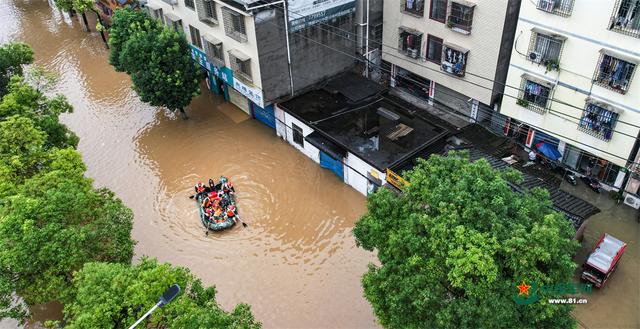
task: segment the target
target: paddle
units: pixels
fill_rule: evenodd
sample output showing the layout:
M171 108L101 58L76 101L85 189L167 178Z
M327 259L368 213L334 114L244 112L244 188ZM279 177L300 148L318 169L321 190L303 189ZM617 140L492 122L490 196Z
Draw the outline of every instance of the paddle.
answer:
M238 214L237 213L235 217L240 221L240 222L243 226L243 227L247 228L248 226L247 224L243 222Z

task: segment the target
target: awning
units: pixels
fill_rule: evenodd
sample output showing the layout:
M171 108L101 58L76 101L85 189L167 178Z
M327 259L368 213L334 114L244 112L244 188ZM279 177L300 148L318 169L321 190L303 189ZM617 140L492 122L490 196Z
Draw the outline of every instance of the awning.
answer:
M343 159L346 155L346 151L342 148L331 141L318 132L315 131L305 137L305 140L309 142L312 145L316 147L320 150L326 153L335 159Z
M230 55L242 61L246 61L251 59L251 57L247 55L236 49L232 49L227 52L230 54Z
M151 9L154 10L162 9L161 8L161 6L157 4L151 3L150 3L145 6Z
M448 42L443 42L443 44L444 46L461 52L466 54L467 52L468 54L469 50L465 48L455 44Z
M223 42L212 35L208 33L205 33L203 36L204 39L214 45L218 45L222 43Z
M468 7L472 7L476 6L476 3L470 1L462 0L453 0L451 1L462 5Z
M530 74L524 73L521 77L525 79L539 84L545 86L549 88L553 88L555 86L555 82L537 77Z
M411 28L403 26L400 26L399 29L406 32L417 35L422 35L423 33L421 31Z
M181 21L181 18L178 16L172 13L167 13L166 12L165 17L174 22L178 22Z
M636 65L640 63L640 58L635 57L623 54L620 53L606 48L603 48L599 51L602 53L631 63L636 64Z
M551 37L555 39L561 40L563 41L567 39L567 37L561 34L559 34L550 30L549 30L542 28L536 26L536 27L531 28L531 31L541 34Z
M607 110L618 114L622 113L623 109L610 104L592 97L587 97L585 100L586 103L594 104Z

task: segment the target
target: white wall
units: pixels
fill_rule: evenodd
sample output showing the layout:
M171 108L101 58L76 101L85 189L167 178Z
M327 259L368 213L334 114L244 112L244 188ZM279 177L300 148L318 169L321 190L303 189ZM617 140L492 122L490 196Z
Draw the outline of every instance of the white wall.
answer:
M311 159L315 162L319 164L320 160L319 150L308 142L304 141L302 146L293 141L293 130L292 128L294 124L302 129L303 135L305 137L313 132L314 130L303 123L299 120L287 113L282 111L284 115L284 121L286 133L286 138L287 142Z
M522 1L516 33L516 40L512 54L507 80L507 85L520 88L523 73L556 83L551 96L555 101L549 103L550 110L543 114L536 113L516 104L519 91L513 88L506 87L504 96L500 112L544 131L563 141L621 166L625 166L640 129L622 122L627 122L637 126L640 122L640 80L639 65L637 65L627 93L622 94L591 83L603 48L612 50L629 58L636 58L640 64L640 39L608 30L609 21L615 6L616 0L604 0L584 2L574 0L574 7L570 17L564 17L538 10L533 2ZM608 142L578 130L578 123L583 114L588 96L621 109L612 139ZM546 71L544 66L527 60L527 53L534 27L566 38L560 56L560 71Z
M181 18L186 38L191 44L189 25L193 26L199 30L202 38L207 33L222 41L225 60L225 66L230 68L230 64L228 52L231 49L237 49L251 58L252 85L262 90L261 81L261 77L255 30L254 17L249 15L244 18L247 37L247 42L239 42L227 36L224 31L222 9L225 5L221 2L216 1L216 12L218 20L218 24L213 26L208 25L200 21L196 11L184 5L184 0L178 0L178 4L172 6L161 0L148 0L148 3L162 8L164 13L172 13Z
M467 74L462 78L451 75L441 71L440 65L426 60L427 35L429 34L469 50L466 71L493 80L495 76L508 0L491 0L473 1L476 5L474 11L471 33L466 35L451 30L443 23L429 18L430 0L424 0L424 17L417 17L401 12L401 0L384 0L382 58L405 69L487 104L491 104L491 98L493 83L484 79ZM423 32L421 54L422 59L413 59L397 51L399 33L399 29L402 26Z
M352 153L348 152L344 160L345 164L344 168L345 178L345 183L346 183L354 188L359 192L366 196L368 191L368 187L369 181L367 177L367 173L376 172L384 185L386 184L385 175Z

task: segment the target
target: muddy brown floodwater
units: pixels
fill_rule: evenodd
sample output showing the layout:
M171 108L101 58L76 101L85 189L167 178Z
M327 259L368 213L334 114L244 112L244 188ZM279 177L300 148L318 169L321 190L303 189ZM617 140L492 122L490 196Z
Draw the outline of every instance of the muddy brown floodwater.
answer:
M1 0L0 7L0 43L18 39L29 44L35 49L36 63L60 75L56 91L67 96L76 111L61 118L81 139L79 149L88 168L87 175L93 179L96 186L106 186L115 192L135 214L133 237L137 241L136 258L145 255L188 268L208 284L215 284L218 290L218 300L226 310L240 302L250 303L257 318L268 328L376 328L371 308L363 296L360 279L375 256L356 247L351 231L356 220L365 210L365 198L278 138L273 130L249 118L238 109L206 91L193 101L187 112L191 119L184 121L165 111L143 104L131 89L128 76L115 72L107 62L108 53L97 32L87 33L77 19L64 16L45 1ZM241 215L249 228L239 226L225 232L205 236L194 202L187 198L196 180L221 175L229 177L236 187ZM59 316L59 306L33 308L38 320Z

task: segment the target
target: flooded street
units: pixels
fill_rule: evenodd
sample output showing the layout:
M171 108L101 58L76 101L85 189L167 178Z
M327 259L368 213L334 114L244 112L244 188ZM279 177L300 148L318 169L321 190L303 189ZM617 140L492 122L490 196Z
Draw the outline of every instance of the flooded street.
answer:
M351 231L356 220L366 210L364 197L278 138L273 130L255 120L250 119L238 109L207 91L193 101L187 111L191 120L183 121L172 114L142 103L131 89L128 75L115 72L107 62L108 53L97 32L87 33L76 18L67 19L45 1L3 0L0 4L0 43L18 39L34 47L36 63L60 75L56 91L67 96L76 111L61 118L81 139L79 149L88 168L87 175L94 179L96 186L106 186L115 192L135 214L133 238L138 241L135 257L148 256L189 268L207 284L215 284L218 290L218 300L226 310L240 302L250 303L256 317L268 328L376 328L371 308L362 295L360 279L375 256L356 247ZM195 203L188 198L197 180L221 175L229 177L236 187L240 213L248 228L239 225L231 230L206 236L198 216ZM59 307L35 309L37 320L59 313Z

